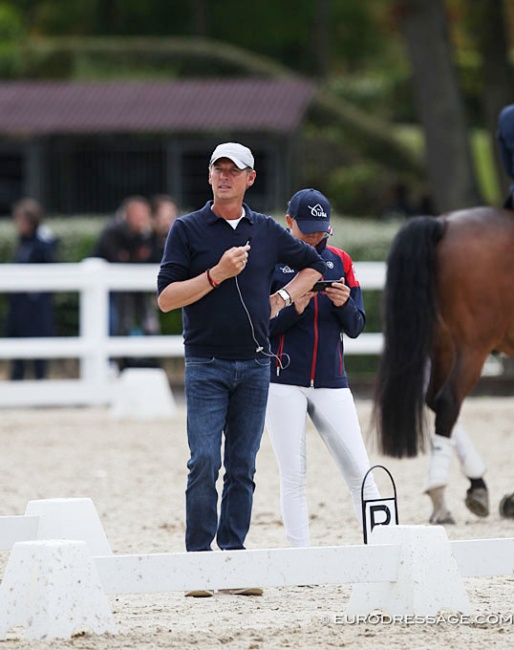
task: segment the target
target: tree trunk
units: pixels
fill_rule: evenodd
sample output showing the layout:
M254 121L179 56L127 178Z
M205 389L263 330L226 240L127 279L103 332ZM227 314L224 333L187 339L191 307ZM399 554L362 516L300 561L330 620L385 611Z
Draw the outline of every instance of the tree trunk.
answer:
M330 0L317 0L316 4L315 27L313 31L314 42L312 43L313 57L315 58L316 74L317 78L321 81L325 81L328 77L330 58Z
M514 77L512 69L509 63L509 48L507 34L508 23L504 3L499 0L474 0L469 3L470 19L470 27L476 36L477 46L481 60L482 101L484 121L487 130L491 138L491 146L494 153L494 160L500 187L504 194L507 194L510 182L503 169L496 139L497 123L500 110L506 105L514 102Z
M194 36L201 37L208 37L208 13L206 0L194 0L191 2L192 18L192 32Z
M400 22L411 62L414 93L421 123L425 133L427 172L436 209L440 212L472 206L481 203L473 165L463 106L461 98L448 35L443 0L403 0L399 7Z

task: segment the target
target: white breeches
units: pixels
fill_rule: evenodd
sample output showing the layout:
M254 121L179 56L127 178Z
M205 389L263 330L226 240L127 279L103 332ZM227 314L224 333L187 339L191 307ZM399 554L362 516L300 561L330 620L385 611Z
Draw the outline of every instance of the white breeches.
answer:
M352 393L349 388L336 389L303 387L271 383L267 407L266 424L279 469L281 509L287 538L293 547L309 547L309 530L306 491L306 418L308 414L346 481L352 497L356 516L362 525L361 494L362 479L370 466L363 440ZM379 494L372 475L366 479L364 494L365 499L378 499ZM318 481L324 481L321 475Z

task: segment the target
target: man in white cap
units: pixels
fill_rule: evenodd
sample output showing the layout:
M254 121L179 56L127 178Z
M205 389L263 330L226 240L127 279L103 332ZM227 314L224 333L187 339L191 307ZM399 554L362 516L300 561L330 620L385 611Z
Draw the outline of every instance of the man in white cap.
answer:
M256 176L252 151L241 144L229 142L216 146L209 163L209 180L214 198L199 210L179 218L175 221L168 237L158 278L158 303L163 312L183 307L188 443L191 451L186 494L186 550L191 551L209 551L215 539L220 549L242 549L250 524L254 487L255 462L263 431L269 383L270 347L268 335L270 318L307 291L325 270L324 261L313 248L296 239L270 217L253 211L243 201L246 192L254 183ZM285 287L270 295L273 272L277 262L300 270ZM222 462L221 449L225 434L223 463L225 472L220 512L218 517L216 483ZM246 589L239 592L249 596L263 593L260 589ZM189 592L194 596L210 596L211 590Z

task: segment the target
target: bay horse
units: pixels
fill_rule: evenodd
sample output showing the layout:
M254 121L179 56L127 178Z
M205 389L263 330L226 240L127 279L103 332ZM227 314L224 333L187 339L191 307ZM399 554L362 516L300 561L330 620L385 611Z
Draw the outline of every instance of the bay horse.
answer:
M433 510L430 521L434 523L453 523L445 501L445 490L448 480L450 456L454 442L451 438L463 401L477 383L485 360L493 350L514 357L514 211L491 207L480 207L447 213L438 217L414 216L402 226L393 241L388 255L386 281L383 298L384 349L380 361L374 395L374 419L382 453L398 458L413 457L426 448L427 426L425 404L435 413L435 432L430 437L431 448L426 493L431 497ZM480 516L489 514L487 486L481 477L467 475L471 483L465 502L469 509ZM514 516L514 494L503 497L500 509L502 516Z

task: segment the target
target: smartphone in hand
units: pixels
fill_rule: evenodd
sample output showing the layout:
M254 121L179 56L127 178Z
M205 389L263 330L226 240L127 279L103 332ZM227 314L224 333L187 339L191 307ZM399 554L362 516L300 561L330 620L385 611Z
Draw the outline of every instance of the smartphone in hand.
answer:
M332 286L332 284L336 281L332 280L320 280L315 283L311 290L312 291L316 292L320 292L325 291L326 288Z

